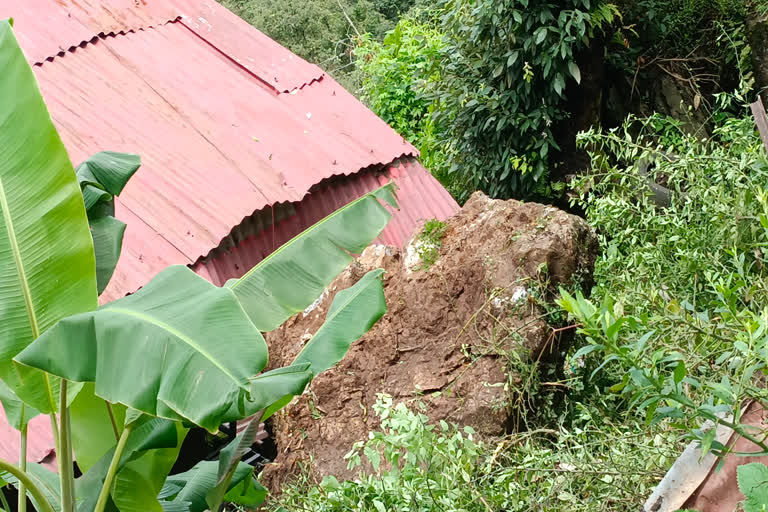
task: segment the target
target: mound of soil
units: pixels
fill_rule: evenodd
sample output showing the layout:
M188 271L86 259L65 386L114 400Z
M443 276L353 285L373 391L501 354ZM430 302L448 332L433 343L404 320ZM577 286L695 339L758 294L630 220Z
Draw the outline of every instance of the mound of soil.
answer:
M558 362L564 350L565 339L552 326L558 311L549 307L558 285L589 287L597 249L597 238L583 220L549 206L515 201L496 201L476 192L459 213L447 221L437 261L426 270L419 256L427 243L415 238L404 251L384 246L369 247L360 258L341 274L311 311L296 316L267 337L272 366L287 365L320 326L336 291L352 285L370 269L385 268L384 286L389 312L350 351L339 365L315 378L310 389L274 417L272 428L279 454L274 464L268 465L260 479L274 491L312 457L312 476L352 477L343 458L354 442L366 438L369 431L378 428L378 420L371 411L379 393L389 393L396 401L418 400L426 404L428 417L471 426L482 436L500 435L512 426L511 392L520 381L509 361L537 359Z

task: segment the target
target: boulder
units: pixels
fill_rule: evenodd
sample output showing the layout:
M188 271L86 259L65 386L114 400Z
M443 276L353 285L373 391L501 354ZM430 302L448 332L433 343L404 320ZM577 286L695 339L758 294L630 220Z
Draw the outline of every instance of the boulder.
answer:
M299 314L267 336L272 366L287 365L322 323L335 293L355 283L368 269L385 268L384 285L389 312L353 347L339 365L318 376L307 391L274 417L271 426L278 453L275 462L267 466L261 478L274 492L312 458L311 473L318 479L331 474L341 478L352 476L343 457L354 442L365 438L379 424L371 409L379 393L391 394L396 401L423 402L428 417L471 426L482 436L497 436L514 427L511 396L520 379L509 362L528 359L561 363L566 338L553 327L552 319L564 318L551 304L558 286L581 286L588 291L597 250L596 236L582 219L549 206L515 201L492 200L476 192L457 215L447 220L436 262L427 268L418 256L418 246L427 243L416 237L403 252L394 247L371 246L339 276L312 310Z

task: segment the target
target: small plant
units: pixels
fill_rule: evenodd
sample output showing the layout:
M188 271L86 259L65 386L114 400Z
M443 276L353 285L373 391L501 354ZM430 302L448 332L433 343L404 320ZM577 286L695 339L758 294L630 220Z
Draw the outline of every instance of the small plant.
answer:
M422 232L418 235L417 249L418 255L422 263L422 270L427 270L438 260L442 246L442 240L446 230L447 224L436 219L431 219L426 222Z

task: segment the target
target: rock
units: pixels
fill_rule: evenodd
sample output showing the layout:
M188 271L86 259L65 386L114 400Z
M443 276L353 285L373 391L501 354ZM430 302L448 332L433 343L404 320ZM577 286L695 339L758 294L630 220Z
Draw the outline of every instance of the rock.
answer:
M522 356L555 361L562 355L564 342L542 317L546 300L551 300L558 285L580 283L588 290L597 250L596 236L582 219L540 204L493 200L476 192L457 215L448 220L438 261L426 270L413 270L399 249L374 245L340 275L313 311L297 315L267 337L273 367L288 364L300 349L307 334L317 331L336 292L355 283L366 271L379 267L386 269L384 283L389 312L354 346L340 364L315 378L308 390L274 417L272 429L279 454L274 464L268 465L260 479L275 491L312 457L312 473L317 478L332 474L340 478L352 476L343 457L354 442L363 439L379 425L371 410L378 393L388 393L398 401L422 401L431 420L444 420L474 427L480 436L503 435L511 420L507 384L516 381L508 366L510 350L526 353Z
M705 109L699 108L696 98L689 89L681 87L677 81L668 75L662 75L657 81L654 100L654 110L665 114L682 122L681 129L687 133L700 138L709 138L708 123L708 115Z

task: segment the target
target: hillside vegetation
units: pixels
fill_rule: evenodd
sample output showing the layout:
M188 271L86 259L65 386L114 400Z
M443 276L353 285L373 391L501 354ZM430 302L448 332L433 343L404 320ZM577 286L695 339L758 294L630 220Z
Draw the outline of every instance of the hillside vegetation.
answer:
M526 363L533 377L520 384L530 397L523 429L497 440L477 439L471 430L431 421L420 412L418 399L399 405L382 395L377 411L382 427L350 448L349 465L361 468L356 481L297 481L271 504L272 510L470 511L637 511L687 443L696 440L704 452L726 453L704 422L727 424L768 452L764 438L740 424L741 407L751 399L765 404L764 378L768 356L766 249L768 242L768 162L748 107L760 91L758 49L749 46L755 21L766 13L763 2L744 0L652 0L626 1L450 0L417 3L312 1L303 11L323 12L333 20L322 34L303 29L290 2L250 1L224 2L279 41L324 66L421 151L423 162L461 202L477 189L494 197L532 199L553 203L584 216L600 237L601 249L590 297L564 288L558 302L577 334L564 368L539 368L533 360Z
M619 131L590 131L579 138L590 150L595 166L575 182L571 201L580 206L599 235L603 250L595 270L596 285L589 299L563 291L562 304L580 331L565 368L542 371L520 391L533 395L524 430L491 442L474 439L471 432L444 423L433 424L419 410L418 399L395 406L384 396L377 412L382 418L382 429L351 449L349 463L356 466L367 457L375 463L357 481L338 482L330 477L317 486L300 481L286 490L273 509L320 511L346 510L451 511L477 510L542 511L600 511L637 510L690 439L699 439L707 449L723 449L697 428L720 412L738 414L746 399L765 400L765 392L754 380L764 372L768 321L764 248L768 238L768 171L762 146L746 114L724 117L710 139L700 140L679 130L678 123L659 117L629 120ZM631 162L656 157L653 176L664 179L672 194L672 206L661 210L646 189L647 178ZM375 462L382 447L384 460L394 463L404 458L399 472ZM672 161L657 157L674 153Z

